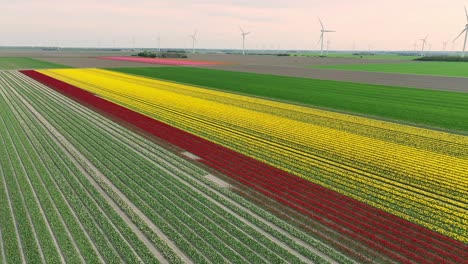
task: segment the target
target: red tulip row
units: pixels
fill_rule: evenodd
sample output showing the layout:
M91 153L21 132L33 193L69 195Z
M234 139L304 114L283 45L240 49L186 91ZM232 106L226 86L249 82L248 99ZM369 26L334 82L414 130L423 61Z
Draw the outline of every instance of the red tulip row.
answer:
M413 261L421 263L436 262L441 263L448 262L461 263L465 257L466 245L460 242L393 215L300 178L228 149L125 108L110 102L78 88L34 71L24 71L23 73L71 97L101 110L148 132L171 143L189 151L202 158L202 162L276 200L287 205L308 216L400 262L409 262Z

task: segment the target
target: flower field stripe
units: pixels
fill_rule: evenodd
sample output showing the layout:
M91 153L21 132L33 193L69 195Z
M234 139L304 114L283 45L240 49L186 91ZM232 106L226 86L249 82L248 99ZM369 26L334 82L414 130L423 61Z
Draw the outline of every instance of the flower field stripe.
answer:
M221 133L225 138L214 142L248 155L249 148L228 145L233 141L243 142L266 150L265 154L274 153L273 157L254 157L297 175L415 222L425 225L430 228L463 239L466 228L468 215L464 206L468 201L466 180L462 176L468 167L468 159L417 149L337 130L326 128L237 107L233 107L192 96L181 95L176 92L162 91L154 87L133 85L131 81L116 80L107 76L107 71L95 70L79 70L80 80L74 79L73 70L51 70L47 73L68 73L69 80L82 83L87 89L104 97L137 110L164 122L171 122L178 127L195 134L208 133L206 140ZM346 186L336 186L341 183L327 184L325 180L336 178L335 174L347 176L342 180ZM360 192L371 187L374 191L365 195L372 195L378 199L364 199ZM91 82L110 83L97 87ZM399 208L388 207L398 201ZM206 122L197 129L194 129L201 121ZM322 170L318 176L313 174L317 169ZM281 161L286 157L292 161L288 162ZM305 164L313 165L315 160L315 166L304 167ZM155 111L164 107L169 110ZM444 180L447 184L441 184L440 179ZM329 175L326 179L320 178L324 175ZM138 93L131 89L141 89ZM277 161L268 160L278 157ZM262 131L269 131L265 136ZM191 104L185 104L188 99ZM298 146L290 147L293 143ZM309 137L310 131L314 131Z
M446 216L444 215L440 215L442 216L438 219L442 219L439 221L445 221ZM437 231L437 226L432 225L428 225L432 228L435 228ZM426 202L426 206L431 204L434 201ZM223 133L227 130L226 129L222 129L224 130L219 131L219 133ZM407 199L409 196L409 199L413 198L409 195L406 195L408 196L402 199ZM422 211L427 210L420 207L418 210ZM380 186L379 182L373 185L381 187ZM410 220L416 221L420 220L418 219L413 218ZM464 215L463 213L459 213L459 214L462 218ZM460 228L463 228L463 222L461 222ZM384 199L388 197L385 196L382 196L380 197ZM449 222L448 225L450 226L454 223ZM432 214L431 217L426 219L432 220ZM171 117L171 120L175 119L173 118L175 117ZM462 197L464 196L462 195L456 195ZM440 198L445 198L442 196L440 196ZM304 155L302 155L298 158L300 158ZM448 209L450 210L454 209L452 208ZM375 203L372 205L376 205ZM139 109L142 108L141 106ZM193 124L190 125L193 126ZM257 139L256 143L258 141ZM333 188L333 187L334 186L330 187ZM462 204L459 205L462 206ZM413 199L415 199L414 197ZM214 125L214 122L213 123ZM202 128L203 130L203 127ZM443 213L443 210L442 211Z
M176 174L169 174L156 165L162 161L150 162L143 162L146 156L139 153L139 147L129 148L128 143L122 142L114 137L113 133L102 134L91 121L100 124L104 118L91 111L91 119L87 116L80 117L68 102L62 102L58 108L54 98L45 95L39 96L34 95L34 89L24 89L18 91L31 100L34 105L41 109L44 116L59 130L85 155L90 158L97 167L103 170L112 182L117 185L134 201L136 206L141 207L140 201L148 204L145 215L166 218L167 224L175 225L175 232L189 238L188 244L193 247L197 247L206 259L212 259L216 252L202 245L197 244L190 237L196 235L200 228L207 230L219 238L212 239L207 237L201 237L216 248L222 254L242 245L251 249L238 252L243 256L235 259L251 260L255 259L259 262L268 262L284 260L291 263L310 262L325 263L323 259L311 251L294 247L294 251L290 251L278 246L282 240L288 244L292 242L278 236L279 241L264 239L267 237L250 228L225 211L211 203L206 199L200 199L205 195L197 195L194 191L195 186L183 185L177 180L180 176ZM183 164L174 163L178 168L187 170L185 178L193 180L203 178L208 174L199 168L194 170L195 164L188 168ZM167 213L162 213L161 204L169 210L188 210L188 218L183 214L175 215L176 219L169 219ZM352 263L341 256L323 247L319 250L328 253L341 263ZM127 141L138 142L138 135L126 130ZM114 122L104 121L109 123L107 130L115 130L118 126ZM231 240L228 247L214 239ZM200 217L209 218L194 226L194 221L199 221ZM234 261L235 255L225 255L227 260ZM155 145L148 142L141 146L147 148ZM304 256L300 260L297 256L296 250L300 250L300 254ZM131 183L134 195L130 196L129 188ZM202 211L204 216L198 212L201 206L206 208ZM146 195L144 200L137 199L139 195ZM203 261L190 254L194 261ZM220 226L213 225L211 221L216 221ZM159 155L163 148L153 153ZM172 234L168 234L171 239L177 238ZM142 183L136 186L130 181ZM41 89L51 92L46 86ZM185 225L190 228L183 229L181 225ZM224 225L224 232L218 229ZM181 161L180 157L171 161ZM127 182L126 187L119 182ZM276 234L268 230L267 234ZM179 200L187 199L185 203ZM190 253L184 249L183 253ZM100 153L106 153L103 157ZM163 229L163 223L159 223ZM230 235L226 236L228 230ZM224 221L220 220L222 216Z
M67 107L82 113L87 112L85 116L90 118L88 120L107 131L112 132L113 136L118 136L119 139L125 142L129 142L133 145L137 144L140 150L145 150L145 156L155 158L159 161L161 159L166 160L174 166L177 166L177 170L182 170L187 172L189 177L185 177L186 182L184 184L190 183L200 187L201 185L192 178L194 175L193 171L200 172L202 179L206 173L202 171L194 165L190 166L186 168L186 165L191 165L191 163L186 162L182 164L167 158L170 157L174 157L175 155L169 151L165 151L161 148L155 151L149 141L145 140L136 140L139 138L131 135L126 131L115 126L113 122L103 117L99 118L99 116L73 101L58 94L44 87L44 91L47 98L55 98L59 97L66 102ZM223 188L214 188L217 186L210 184L209 190L203 187L205 193L209 193L210 199L215 198L221 198L222 195L227 198L221 200L221 203L234 210L244 217L250 218L249 214L245 214L245 212L254 211L259 215L264 215L264 212L258 211L257 207L251 204L239 199L239 197L235 195L230 191ZM336 254L332 254L331 256L340 262L345 261L343 258ZM310 240L300 232L294 234L302 239ZM292 229L280 223L281 228L291 231ZM271 228L271 226L266 229L273 234L277 234ZM317 247L322 251L320 244L312 243ZM233 199L237 202L228 202L226 199ZM269 218L270 221L274 221L277 218ZM325 253L330 251L322 249ZM258 225L259 221L253 221ZM156 153L158 157L153 157ZM357 252L351 252L352 255ZM167 167L173 169L175 167ZM237 207L233 205L237 203Z
M209 163L209 160L215 161L215 157L219 159L219 155L222 153L226 158L227 153L233 158L237 156L238 160L232 160L233 163L246 165L246 161L253 164L256 164L257 168L265 167L263 169L271 170L275 173L283 177L288 177L289 185L292 183L301 183L297 186L313 186L325 193L329 193L339 197L350 203L355 203L356 208L364 208L371 211L375 209L342 196L308 182L295 177L256 161L217 145L210 144L210 142L175 129L156 121L138 114L118 107L100 98L81 91L77 91L74 87L34 72L25 72L29 75L41 80L63 92L92 104L111 113L135 124L155 134L172 142L181 138L187 139L182 142L174 142L178 145L186 148L191 151L195 150L195 154L200 155L206 159L203 162ZM403 220L384 213L377 210L374 215L380 215L392 220L392 222L400 222L399 227L409 226L415 228L417 232L408 231L409 235L412 233L423 234L428 242L428 236L433 238L433 242L441 244L440 248L452 247L453 251L448 251L442 250L442 252L458 252L463 249L463 245L425 229L408 223ZM281 190L277 193L270 191L268 194L276 199L285 202L289 202L284 198L292 195ZM247 172L238 170L235 174L231 171L227 173L231 176L240 175L247 177ZM258 179L251 178L252 182L257 183L253 186L257 188L262 184ZM272 186L263 184L266 188L272 190L273 183L268 183ZM150 126L143 121L158 125L157 130L155 126ZM406 256L411 256L411 252L406 251ZM256 172L264 172L252 168ZM187 142L190 138L194 142ZM457 254L451 258L456 259ZM281 197L278 193L285 194ZM215 150L222 151L221 153L214 151ZM393 253L393 257L399 257ZM380 246L383 251L385 247ZM369 244L373 241L367 241ZM373 246L378 247L375 243ZM179 134L182 137L178 138ZM324 211L325 215L328 212ZM387 254L392 254L391 251ZM226 159L224 164L226 165Z

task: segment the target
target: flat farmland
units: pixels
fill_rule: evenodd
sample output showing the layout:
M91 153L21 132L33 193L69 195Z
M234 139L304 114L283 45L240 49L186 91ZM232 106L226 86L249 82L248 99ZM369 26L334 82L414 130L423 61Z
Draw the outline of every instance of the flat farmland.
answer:
M25 73L33 78L86 102L133 124L198 156L201 162L327 226L398 262L415 261L422 263L443 261L456 263L460 261L466 238L466 200L466 181L461 174L467 168L466 157L467 137L457 135L287 104L164 81L155 80L95 69L79 70L51 70Z
M0 70L4 70L27 69L34 69L57 68L68 68L70 67L60 64L51 62L43 61L45 60L36 59L25 57L0 57Z
M2 71L0 75L0 139L3 146L0 150L0 239L0 261L10 263L82 263L221 263L225 262L264 263L354 263L340 252L345 249L365 259L383 259L371 250L363 250L359 244L349 249L352 244L330 246L326 238L333 235L320 230L309 233L279 218L232 191L218 180L212 181L216 176L175 153L120 125L85 106L16 71Z
M189 60L230 64L192 67L150 67L145 63L103 60L94 52L35 52L39 60L81 69L38 68L34 70L0 70L0 156L0 263L351 263L463 263L468 239L466 226L468 186L464 173L468 170L468 107L467 78L310 68L306 65L328 66L342 63L357 66L373 65L368 59L191 54ZM407 64L401 60L376 60L376 64L391 65ZM112 56L128 56L117 51Z
M351 58L365 60L391 60L406 61L413 60L417 58L419 58L419 56L400 55L398 54L373 54L373 55L362 53L364 54L357 55L350 53L340 53L330 52L327 56L327 58ZM292 56L297 55L297 56L314 57L319 57L321 53L291 53Z
M101 59L97 57L88 57L72 56L68 56L68 53L63 56L51 57L39 57L38 59L52 63L61 64L76 68L105 68L128 67L160 67L156 64L151 64L139 62L125 61L109 60Z
M421 75L442 76L464 77L468 77L468 63L458 62L412 62L408 63L388 64L373 64L351 65L339 65L317 66L310 66L313 67L317 67L323 69L327 69L344 70L355 71L378 72L392 73L409 74Z
M468 132L468 123L464 121L468 113L468 93L460 93L441 91L357 83L279 76L195 68L186 68L162 67L160 68L140 68L114 69L115 71L148 77L173 81L248 95L255 96L311 106L321 107L403 122L447 130L458 131L462 133Z

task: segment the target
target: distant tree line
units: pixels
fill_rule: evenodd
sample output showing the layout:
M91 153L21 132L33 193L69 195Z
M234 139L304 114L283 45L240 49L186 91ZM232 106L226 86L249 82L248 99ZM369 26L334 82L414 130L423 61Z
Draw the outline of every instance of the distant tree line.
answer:
M139 52L136 56L140 57L153 58L187 58L187 56L185 53L185 51L169 50L168 51L162 52L157 52L147 51Z

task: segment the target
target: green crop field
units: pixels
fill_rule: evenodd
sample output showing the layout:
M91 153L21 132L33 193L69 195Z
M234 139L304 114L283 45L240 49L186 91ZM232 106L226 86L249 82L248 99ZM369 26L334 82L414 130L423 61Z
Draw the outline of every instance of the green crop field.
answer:
M468 77L468 63L460 62L413 62L409 63L381 64L364 64L342 65L316 66L310 66L315 68L330 69L359 71L378 72L425 75L446 76L464 77Z
M278 76L184 67L160 67L158 68L130 68L112 69L120 72L173 81L222 90L307 105L354 113L362 115L378 117L385 119L461 132L468 133L468 107L468 93L461 93L367 84Z
M365 55L355 55L351 53L329 53L327 57L336 58L346 58L367 59L378 59L399 60L413 60L417 58L419 58L419 56L407 56L395 54L387 54ZM291 56L295 56L316 57L320 56L319 52L315 53L291 53Z
M31 58L23 57L0 57L0 70L4 70L25 69L39 69L62 68L71 68L68 66L66 66L58 64L52 63Z

